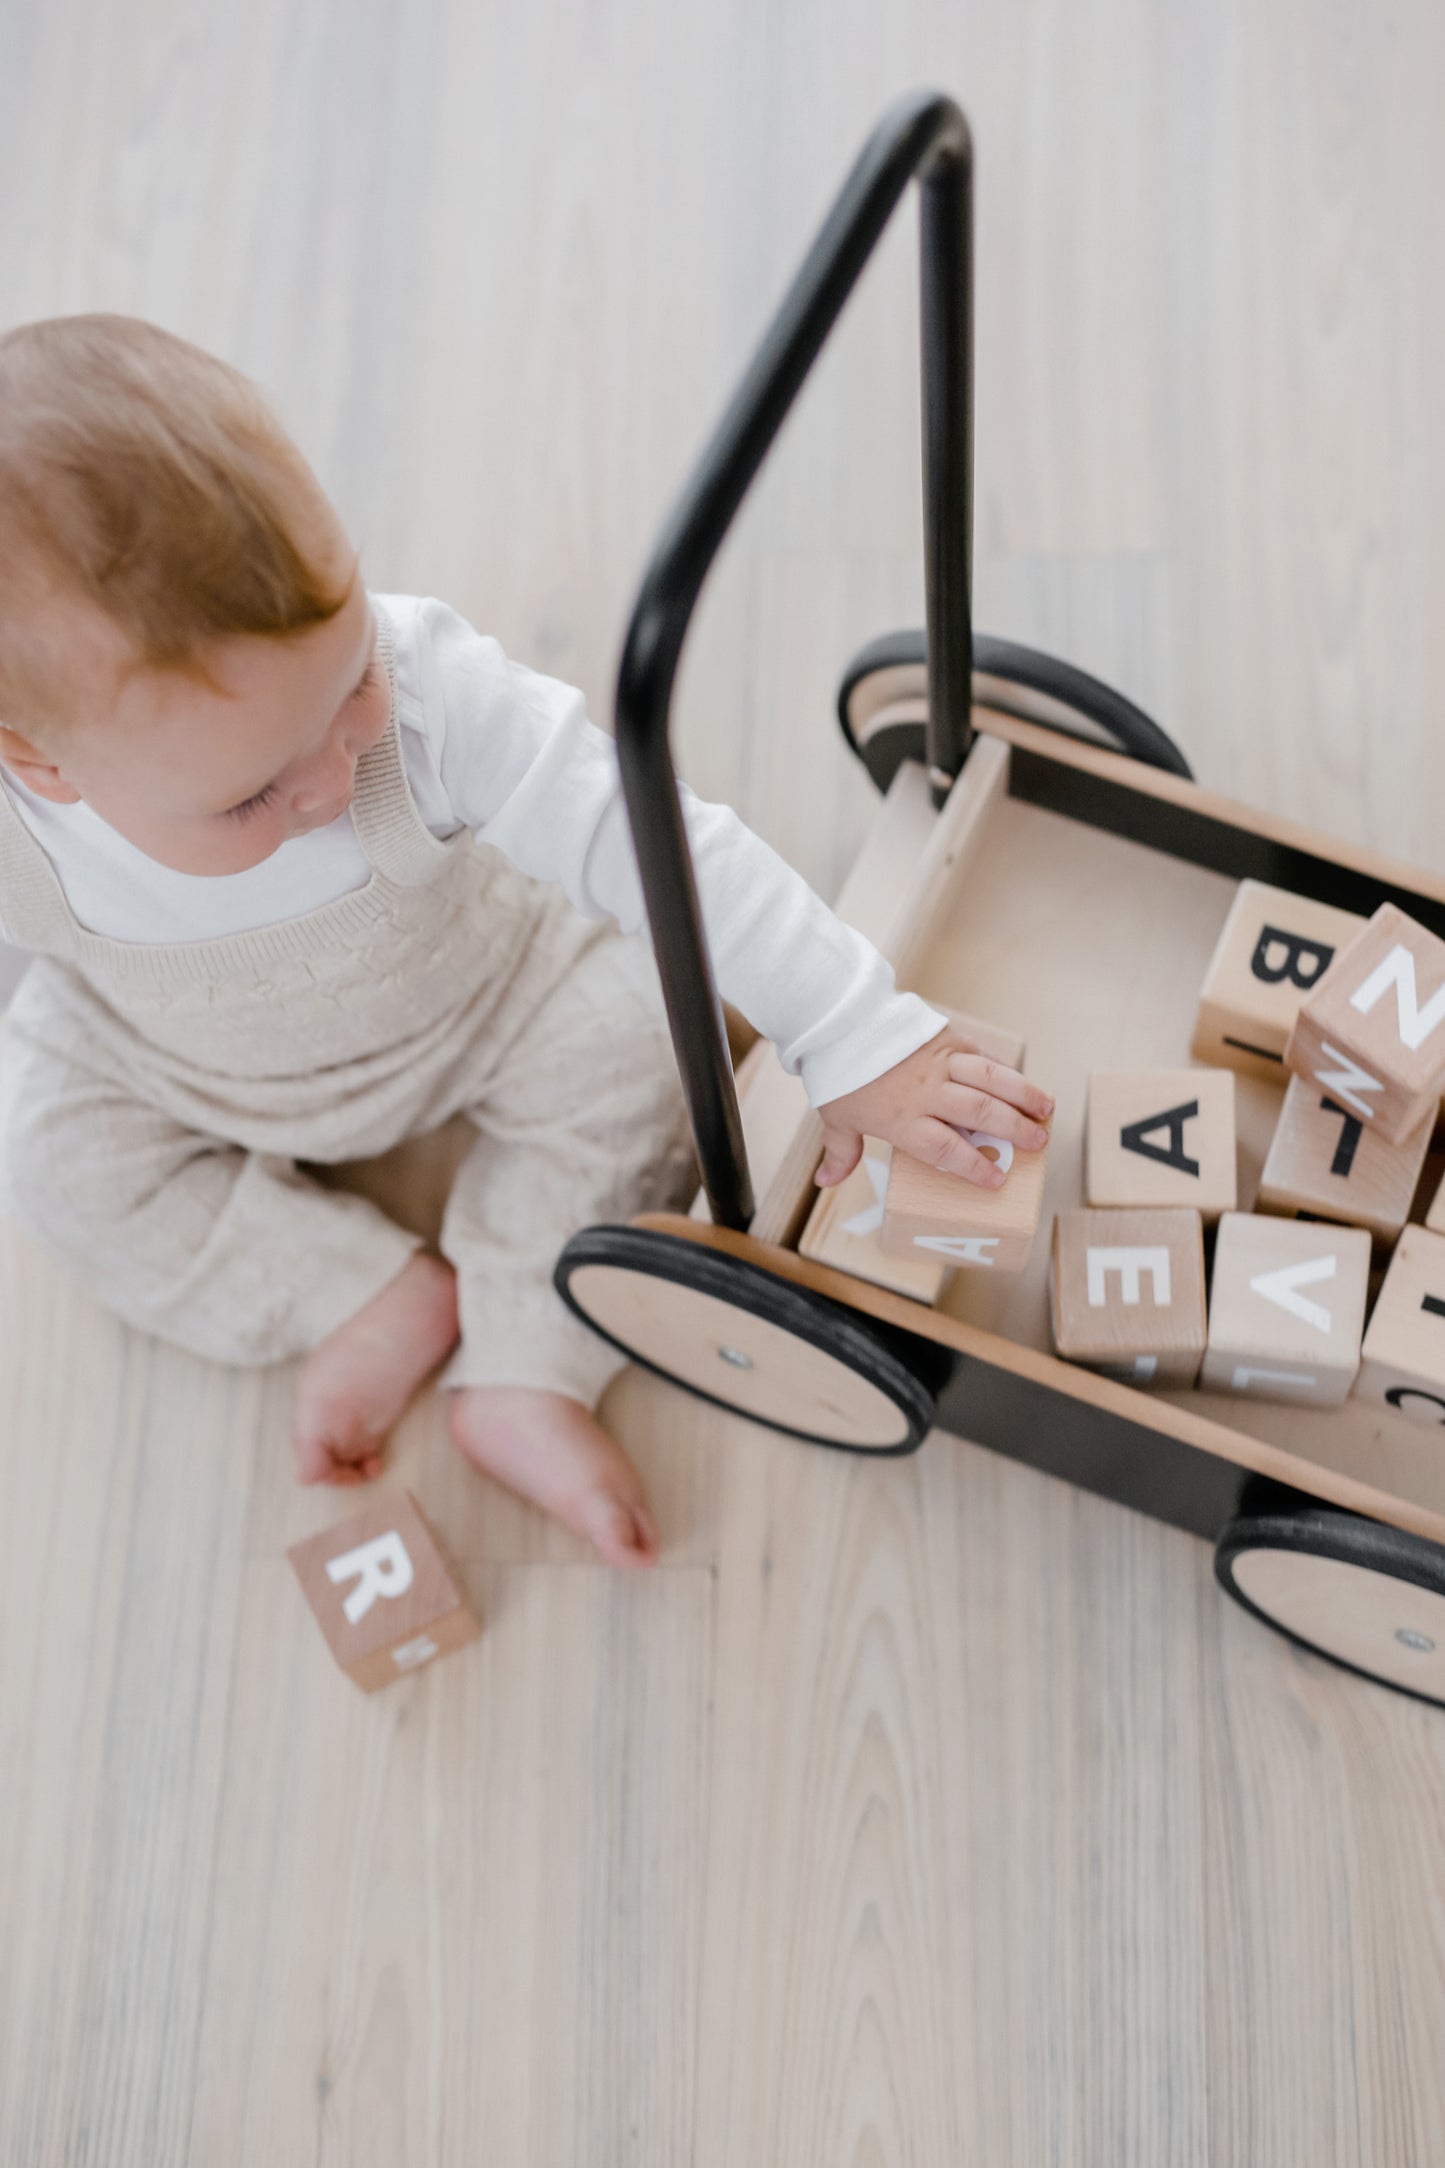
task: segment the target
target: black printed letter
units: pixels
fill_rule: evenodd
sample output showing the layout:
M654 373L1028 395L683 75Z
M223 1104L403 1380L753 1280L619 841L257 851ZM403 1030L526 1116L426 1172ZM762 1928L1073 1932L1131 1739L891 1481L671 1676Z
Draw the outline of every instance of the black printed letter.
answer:
M1312 988L1331 961L1335 952L1333 947L1267 924L1261 929L1251 960L1251 973L1264 983L1277 984L1287 979L1302 989ZM1284 949L1283 959L1276 965L1270 962L1270 949L1277 945ZM1301 967L1307 960L1314 966L1306 973Z
M1200 1162L1187 1156L1184 1150L1184 1123L1199 1114L1199 1103L1197 1099L1122 1127L1120 1134L1120 1147L1170 1166L1191 1176L1199 1177ZM1166 1128L1170 1134L1168 1147L1145 1141L1151 1133Z

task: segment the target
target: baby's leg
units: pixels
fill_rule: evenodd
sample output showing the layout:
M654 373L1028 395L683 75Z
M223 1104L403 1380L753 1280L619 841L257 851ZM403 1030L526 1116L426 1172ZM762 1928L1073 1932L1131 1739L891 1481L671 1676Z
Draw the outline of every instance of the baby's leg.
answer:
M646 1565L656 1553L656 1537L637 1472L590 1412L625 1359L569 1313L551 1283L557 1255L579 1226L679 1201L690 1181L691 1156L681 1095L651 957L642 944L572 922L572 966L511 1041L482 1099L468 1110L481 1132L455 1178L440 1244L459 1272L462 1343L442 1377L452 1438L479 1467L563 1519L615 1565Z
M298 1458L305 1479L337 1472L338 1463L370 1459L416 1387L456 1340L455 1275L367 1200L321 1187L283 1157L250 1152L188 1128L66 1053L27 1025L23 991L0 1036L0 1211L126 1322L216 1361L250 1366L311 1354L298 1392Z

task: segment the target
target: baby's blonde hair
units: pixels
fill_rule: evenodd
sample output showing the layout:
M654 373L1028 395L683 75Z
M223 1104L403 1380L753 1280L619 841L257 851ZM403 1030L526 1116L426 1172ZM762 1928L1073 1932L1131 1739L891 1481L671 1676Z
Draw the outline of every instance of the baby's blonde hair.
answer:
M297 524L323 542L325 501L315 478L252 382L230 365L149 322L114 314L85 314L30 323L0 336L0 722L56 732L72 719L73 700L54 641L45 638L46 601L59 596L93 603L125 637L133 667L170 668L205 680L202 653L209 642L237 633L281 636L333 618L349 593L355 567L322 562L297 538Z

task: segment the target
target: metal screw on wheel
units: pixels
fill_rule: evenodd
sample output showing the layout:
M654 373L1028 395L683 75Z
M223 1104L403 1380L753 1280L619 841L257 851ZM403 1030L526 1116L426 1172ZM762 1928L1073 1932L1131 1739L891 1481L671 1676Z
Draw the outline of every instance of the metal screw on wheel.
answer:
M1423 1537L1321 1504L1277 1485L1258 1482L1247 1488L1240 1513L1219 1538L1215 1563L1218 1582L1246 1610L1299 1645L1358 1676L1445 1708L1445 1549Z
M567 1244L556 1268L555 1285L573 1312L631 1359L705 1400L796 1438L846 1451L893 1456L914 1452L936 1419L935 1394L901 1352L907 1338L743 1259L661 1232L619 1225L586 1229Z

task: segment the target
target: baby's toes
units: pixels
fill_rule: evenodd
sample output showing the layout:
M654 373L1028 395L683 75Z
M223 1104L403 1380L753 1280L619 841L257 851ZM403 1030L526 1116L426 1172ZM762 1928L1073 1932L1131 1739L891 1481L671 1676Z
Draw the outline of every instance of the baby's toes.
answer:
M657 1538L651 1519L644 1507L630 1503L609 1491L596 1491L584 1502L581 1517L585 1531L605 1561L616 1567L638 1567L650 1565L657 1555Z

